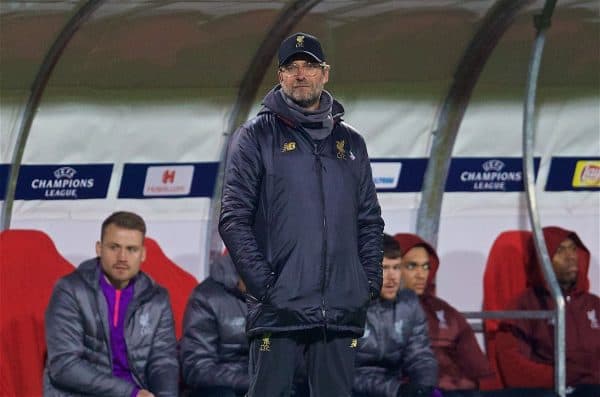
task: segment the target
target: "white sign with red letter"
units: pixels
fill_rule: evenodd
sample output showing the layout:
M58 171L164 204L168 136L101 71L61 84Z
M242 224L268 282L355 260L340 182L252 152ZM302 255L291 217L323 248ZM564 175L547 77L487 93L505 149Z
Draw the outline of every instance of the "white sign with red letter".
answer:
M150 166L147 170L144 187L144 196L157 196L174 195L172 196L186 195L190 193L194 172L194 165L185 165L183 166Z

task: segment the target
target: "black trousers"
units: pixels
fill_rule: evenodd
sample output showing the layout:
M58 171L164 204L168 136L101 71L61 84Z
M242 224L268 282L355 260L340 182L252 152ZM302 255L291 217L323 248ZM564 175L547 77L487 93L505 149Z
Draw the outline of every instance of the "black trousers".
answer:
M294 383L301 383L297 380L306 375L311 397L350 397L352 388L354 373L354 362L357 345L357 339L350 334L329 332L319 329L313 330L266 334L251 340L249 359L250 387L247 397L286 397L294 395L301 396L300 390L295 390Z

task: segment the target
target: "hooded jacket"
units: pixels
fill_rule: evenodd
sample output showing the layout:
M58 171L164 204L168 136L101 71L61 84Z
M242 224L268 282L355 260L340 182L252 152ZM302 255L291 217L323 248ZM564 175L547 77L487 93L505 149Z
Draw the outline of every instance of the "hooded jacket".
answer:
M248 361L249 347L245 332L247 309L242 293L237 288L239 277L228 254L217 258L210 266L210 276L194 289L187 304L184 317L183 334L180 344L180 358L184 383L194 389L210 387L227 387L239 392L246 392L249 386Z
M462 314L445 301L435 296L435 279L440 263L437 253L431 245L416 235L405 233L399 233L394 236L399 243L404 253L417 246L422 246L429 254L430 268L425 291L419 298L427 317L429 334L432 348L438 361L439 371L437 387L444 390L459 390L478 389L480 381L492 379L493 374L488 361L481 349L470 326Z
M549 255L553 257L559 245L567 238L571 238L577 246L579 271L575 285L571 290L563 293L565 300L566 350L566 377L567 385L574 386L581 384L600 384L600 298L588 292L589 288L588 272L590 256L589 252L575 232L556 227L545 227L543 232ZM508 387L533 387L554 388L554 327L551 320L516 319L502 322L496 338L497 356L501 374ZM543 278L539 260L535 259L528 264L528 289L509 306L513 310L554 310L555 303Z
M109 324L107 303L98 281L102 275L98 257L84 262L74 271L57 282L46 311L45 323L48 354L44 380L44 396L115 396L130 397L135 385L113 376L112 359L109 337ZM167 291L141 271L136 277L133 297L127 309L125 320L125 340L127 347L128 361L133 378L139 388L149 390L157 397L178 396L178 378L179 374L173 316Z
M400 290L394 301L379 299L370 306L367 313L367 319L364 335L358 341L354 391L372 396L397 396L402 382L405 377L409 378L411 384L422 386L435 386L437 382L437 363L434 355L430 347L426 318L415 293L410 290Z
M358 336L362 335L368 305L371 298L378 296L381 285L382 235L384 225L372 178L370 164L364 140L354 129L342 121L343 107L334 99L332 107L334 123L332 133L320 141L313 141L305 129L293 118L287 105L275 87L263 100L264 107L257 116L240 127L230 139L225 169L219 230L240 275L248 289L250 304L246 330L250 337L266 332L280 332L324 327L333 331L346 331Z

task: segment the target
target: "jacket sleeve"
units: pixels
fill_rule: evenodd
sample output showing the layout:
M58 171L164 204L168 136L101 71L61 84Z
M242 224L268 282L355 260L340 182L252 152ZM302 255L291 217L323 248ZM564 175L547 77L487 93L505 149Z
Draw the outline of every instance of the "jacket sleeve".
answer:
M274 277L272 272L264 257L259 250L256 238L253 232L253 224L260 193L263 174L263 167L259 144L252 130L243 126L234 133L230 139L224 173L219 226L219 232L248 291L251 295L260 300L264 295Z
M146 372L149 385L149 390L157 397L169 397L178 396L179 380L179 366L177 358L177 343L176 339L173 315L168 294L165 290L157 304L162 306L159 323L154 334L152 345L146 368Z
M193 293L187 305L184 317L184 331L180 346L180 355L184 382L192 388L221 386L228 387L240 392L246 392L249 386L249 376L247 371L238 371L227 365L220 365L217 351L219 342L218 323L218 316L208 302L208 298Z
M358 247L360 259L370 284L372 299L379 296L382 284L382 280L383 238L384 221L381 216L381 210L378 201L372 175L371 167L365 143L361 136L361 142L364 152L364 157L362 157L359 205L358 216Z
M433 386L437 385L438 371L437 361L431 348L428 331L427 320L426 316L418 300L415 298L414 303L413 327L408 339L402 365L403 373L408 376L412 385L419 386Z
M522 327L528 321L518 320L501 323L499 330L496 336L496 349L499 369L505 382L507 387L525 387L552 388L554 383L554 374L553 366L535 361L531 359L531 348L527 336L527 332Z
M396 397L400 389L401 382L398 378L390 375L378 372L372 371L367 367L360 367L355 370L355 374L353 388L354 392L367 395L371 397Z
M494 374L490 367L489 362L479 346L472 329L462 314L455 310L452 311L457 321L459 329L459 333L456 340L456 352L457 362L461 369L464 375L477 382L488 377L493 378Z
M124 380L108 374L100 372L86 359L86 348L84 344L84 331L80 309L77 298L65 279L60 279L55 287L45 314L46 340L48 356L47 365L48 376L53 386L63 390L87 395L102 396L108 395L130 397L134 389L133 385Z

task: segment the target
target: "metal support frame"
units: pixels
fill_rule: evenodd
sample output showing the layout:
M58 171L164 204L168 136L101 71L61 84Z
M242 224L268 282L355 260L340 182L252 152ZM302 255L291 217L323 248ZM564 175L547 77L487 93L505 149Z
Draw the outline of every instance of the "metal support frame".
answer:
M438 112L434 128L432 132L433 140L426 172L424 178L420 205L418 211L416 229L416 233L436 248L439 226L439 221L443 197L453 148L457 134L472 93L485 64L499 41L513 21L517 13L533 0L499 0L492 7L483 19L480 27L471 40L455 70L453 82Z
M556 313L552 310L536 310L532 311L524 310L520 311L507 311L461 312L462 315L467 319L477 319L481 320L490 319L553 319ZM474 332L482 333L485 332L482 321L477 322L468 322Z
M207 228L208 232L204 263L208 264L214 257L221 254L222 248L221 239L218 230L218 222L220 214L223 177L228 145L231 134L247 119L249 111L254 100L258 89L276 53L281 42L290 34L291 30L303 16L322 0L296 0L283 9L266 34L265 38L254 55L240 85L236 101L229 116L226 129L223 134L225 142L221 149L219 160L219 167L213 194L211 198L211 205Z
M555 388L556 393L562 397L566 395L565 329L565 303L553 270L543 235L538 209L535 186L534 156L534 127L535 105L538 77L545 40L545 31L549 28L552 15L556 4L556 0L547 0L541 14L535 16L534 20L537 32L529 67L524 105L523 126L523 164L529 214L537 255L540 259L544 276L556 305L554 333L554 366Z
M550 319L554 317L554 310L508 310L506 311L464 312L460 312L464 317L470 319Z
M435 247L437 243L442 200L445 188L452 150L456 137L474 87L485 64L500 38L511 24L517 12L533 1L500 0L493 6L484 19L479 30L472 39L456 69L454 80L440 109L433 132L433 140L428 164L424 179L421 202L418 210L416 230L419 235ZM556 311L551 312L555 320L555 387L557 394L563 397L566 395L565 377L565 331L564 300L554 274L544 240L539 218L535 193L535 180L533 154L533 130L532 123L535 111L535 99L538 75L545 38L545 32L549 26L556 0L547 0L543 12L535 17L537 33L530 65L524 106L523 137L524 156L523 157L529 213L537 253L542 262L543 271L556 304ZM519 318L523 314L505 312L508 317L499 318Z
M82 25L105 0L89 0L78 9L65 25L47 52L32 84L29 97L25 108L21 116L21 120L13 153L5 198L2 210L2 215L0 221L0 230L10 229L12 211L20 168L25 148L29 135L32 123L37 111L41 98L56 64L62 55L65 49L74 35Z
M439 111L433 133L433 140L417 218L417 233L436 247L442 200L453 146L461 123L475 85L486 62L499 40L511 24L516 14L533 0L498 0L483 19L481 26L469 44L456 69L453 82ZM537 33L529 69L524 107L523 132L524 166L529 212L537 254L541 258L544 275L556 304L556 311L522 312L509 311L499 312L465 312L466 318L555 318L555 390L561 396L566 396L565 329L564 300L554 274L544 240L537 208L533 155L535 102L538 78L546 31L549 27L556 0L547 0L543 12L534 19ZM218 175L211 203L208 226L209 233L206 259L210 259L221 250L217 225L219 215L223 172L229 138L235 129L245 120L269 65L280 43L300 19L322 0L297 0L285 7L273 24L254 56L244 76L224 134L226 142L221 151ZM53 70L73 36L104 0L88 0L76 11L63 28L46 54L31 87L29 97L22 115L13 156L0 223L1 230L10 228L11 217L20 167L34 117Z

